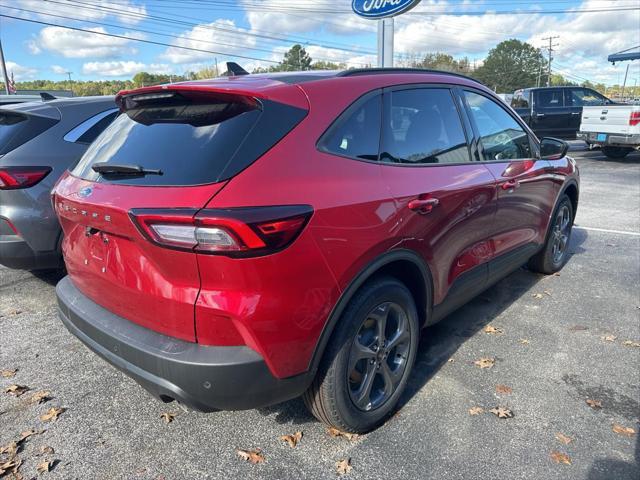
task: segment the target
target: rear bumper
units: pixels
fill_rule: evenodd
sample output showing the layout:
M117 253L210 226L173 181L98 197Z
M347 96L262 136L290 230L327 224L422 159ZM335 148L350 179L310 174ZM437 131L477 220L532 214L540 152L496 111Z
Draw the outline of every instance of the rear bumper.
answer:
M605 140L598 140L599 133L595 132L578 132L577 138L586 142L603 145L621 146L636 147L640 146L640 134L625 135L617 134L601 134L606 136Z
M16 235L0 235L0 264L13 269L32 270L61 268L64 264L60 253L56 251L46 252L34 252L28 244L20 237Z
M255 408L281 402L301 395L312 380L305 374L280 380L273 376L261 356L250 348L243 346L222 347L205 346L172 338L144 328L115 315L84 296L73 284L68 276L60 281L56 288L60 317L66 328L97 354L134 379L155 397L163 401L177 400L192 409L201 411L232 410Z

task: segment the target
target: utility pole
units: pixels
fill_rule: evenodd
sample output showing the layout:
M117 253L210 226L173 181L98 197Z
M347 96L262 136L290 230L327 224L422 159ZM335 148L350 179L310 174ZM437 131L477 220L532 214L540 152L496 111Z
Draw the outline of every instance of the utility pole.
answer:
M549 45L541 48L548 49L548 70L547 87L551 86L551 77L552 71L551 67L553 58L552 54L555 47L559 46L559 43L553 44L553 40L561 37L558 36L552 36L541 39L543 41L549 41Z
M629 69L629 64L627 64L624 80L622 87L622 92L621 97L622 95L622 100L624 103L625 97L625 89L628 75Z
M1 40L0 38L0 62L3 74L5 87L5 92L8 96L10 94L9 87L9 80L4 57Z

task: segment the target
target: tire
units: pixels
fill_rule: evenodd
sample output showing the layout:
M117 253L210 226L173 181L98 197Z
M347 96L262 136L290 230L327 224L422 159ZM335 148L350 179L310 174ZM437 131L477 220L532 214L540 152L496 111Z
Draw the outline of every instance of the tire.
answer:
M568 249L570 241L574 217L573 204L567 195L563 194L559 200L552 217L544 246L538 253L529 260L529 269L540 273L548 274L552 274L562 269L568 258Z
M623 147L603 146L602 151L604 155L610 159L621 159L627 156L632 150L631 148Z
M411 294L404 284L391 277L380 277L367 282L352 298L341 317L320 363L318 372L311 386L303 396L304 402L313 415L322 422L341 431L353 433L366 433L381 425L394 411L401 394L404 390L414 362L418 345L419 325L415 303ZM386 326L385 345L392 342L397 345L393 347L375 348L383 318Z

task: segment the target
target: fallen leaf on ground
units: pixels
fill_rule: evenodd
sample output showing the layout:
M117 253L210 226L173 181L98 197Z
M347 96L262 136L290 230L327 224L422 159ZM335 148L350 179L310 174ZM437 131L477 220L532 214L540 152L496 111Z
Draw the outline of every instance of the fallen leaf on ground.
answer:
M521 344L526 345L530 344L530 340L526 339L522 338L524 339L520 339L519 342Z
M618 434L630 437L636 434L636 430L630 427L625 427L621 425L617 424L614 424L612 428L613 431Z
M609 342L613 342L615 341L617 337L614 335L604 335L606 336L602 336L602 340Z
M51 407L46 413L40 416L40 420L47 422L53 420L57 420L58 416L63 413L66 409L67 408L59 407Z
M539 293L536 293L532 295L532 297L537 299L541 299L543 298L543 294Z
M357 439L359 435L347 432L344 432L337 429L333 427L329 427L328 430L327 430L330 436L335 438L338 437L343 437L351 441Z
M295 448L296 446L302 438L303 434L301 431L298 431L293 434L289 434L280 436L280 440L284 442L287 442L291 448Z
M481 358L478 360L474 361L475 365L482 369L487 368L491 368L493 367L495 363L495 359L486 357L487 358Z
M45 460L38 464L36 469L39 474L45 473L50 471L53 464L53 461Z
M548 296L552 296L552 293L550 291L546 290L544 290L546 291L542 292Z
M19 370L15 369L4 369L0 371L0 375L5 378L10 378L14 376L17 372Z
M55 452L53 448L45 445L40 448L40 455L47 455L45 454L53 455Z
M571 461L569 456L563 453L556 451L552 451L550 455L553 461L554 460L557 464L563 463L569 465L571 465Z
M491 334L500 335L504 333L504 330L500 327L495 327L491 325L487 325L484 329L484 333Z
M636 342L629 340L628 340L621 343L625 346L628 346L633 347L640 348L640 342Z
M602 402L599 400L587 399L586 402L591 408L596 409L601 409L602 407Z
M39 391L37 392L36 392L31 396L29 401L32 403L39 404L44 403L51 399L49 391Z
M5 393L18 397L25 393L25 392L29 390L29 387L22 385L20 385L14 384L7 387L6 386Z
M350 464L350 458L346 459L344 459L340 461L336 462L336 471L338 475L343 475L347 474L352 470L352 466Z
M236 453L244 460L254 464L262 463L266 460L264 456L259 448L248 450L236 449Z
M36 430L32 428L32 429L25 431L21 432L21 437L18 441L19 444L28 438L34 435L38 435L44 433L44 430Z
M559 432L555 434L555 438L560 442L566 445L572 442L573 440L574 439L570 437Z
M14 441L13 441L3 446L0 446L0 454L5 454L9 456L9 458L13 458L16 454L18 449L18 443Z
M454 358L450 358L446 361L449 363L454 363L455 359Z
M17 315L22 313L22 310L14 309L12 310L10 310L7 315Z
M167 424L172 422L176 416L176 414L175 413L165 412L160 415L160 419L161 417Z
M494 407L494 408L490 410L490 412L497 416L499 417L497 418L502 418L506 419L509 418L513 418L514 414L511 410L505 407Z
M473 416L478 415L484 413L484 409L483 408L478 406L474 406L468 410L469 414Z
M496 392L499 394L511 394L512 392L512 388L501 384L496 386Z
M22 462L18 457L14 457L3 463L0 463L0 476L2 476L6 473L10 471L14 474L14 478L21 478L18 473L20 467Z

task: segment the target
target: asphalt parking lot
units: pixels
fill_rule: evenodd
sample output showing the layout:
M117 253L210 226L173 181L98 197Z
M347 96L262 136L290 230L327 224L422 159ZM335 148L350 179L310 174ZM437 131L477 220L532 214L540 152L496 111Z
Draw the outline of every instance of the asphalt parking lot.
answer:
M0 446L19 439L22 431L43 429L20 444L21 473L26 478L37 477L36 467L43 459L56 460L53 470L40 476L53 479L336 478L335 462L350 458L352 469L346 479L549 479L620 480L640 478L640 226L640 153L619 161L606 160L599 151L586 151L575 145L571 152L578 159L582 180L580 204L571 243L572 256L559 276L544 277L521 269L436 326L424 331L417 363L399 413L377 431L355 439L334 438L307 413L300 399L260 410L206 414L184 411L177 405L154 402L138 385L91 353L62 326L56 315L55 274L43 275L0 269L0 369L17 370L14 377L0 379ZM255 465L241 461L234 449L261 448L266 462ZM278 437L300 431L304 434L297 447L291 448ZM66 408L56 421L43 422L39 417L52 407ZM33 391L48 390L52 399L39 405L29 402ZM12 384L27 385L31 390L18 397L4 392ZM511 409L514 418L500 419L489 411L496 406ZM484 357L496 360L492 368L479 369L473 362ZM177 414L170 424L160 418L166 412ZM42 446L52 446L54 454L39 454ZM485 333L486 325L497 328L498 333ZM470 415L472 407L481 407L482 412Z

